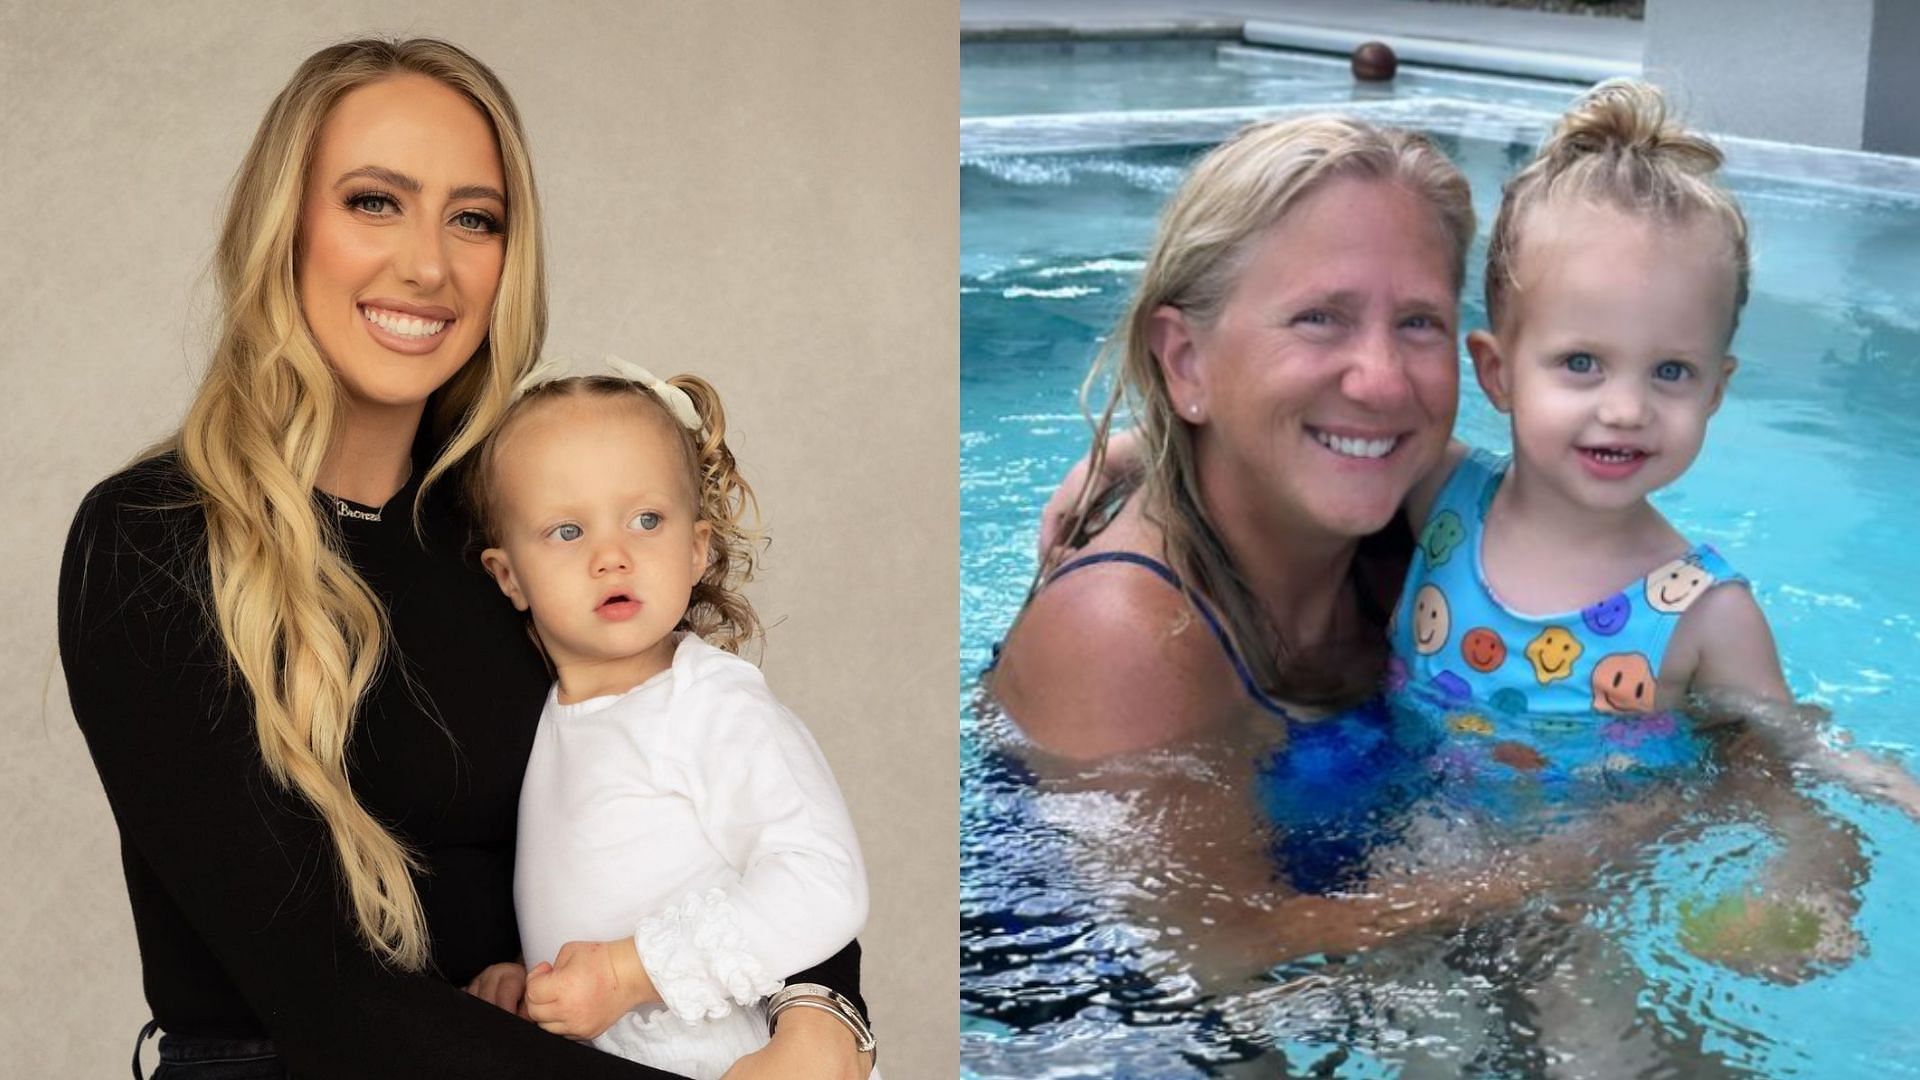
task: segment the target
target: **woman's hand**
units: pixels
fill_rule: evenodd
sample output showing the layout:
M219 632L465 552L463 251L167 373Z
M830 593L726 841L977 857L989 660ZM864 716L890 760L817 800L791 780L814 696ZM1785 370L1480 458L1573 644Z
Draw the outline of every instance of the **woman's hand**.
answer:
M527 1015L544 1030L576 1039L595 1039L634 1006L660 1000L639 957L632 938L611 942L569 942L562 946L553 964L543 962L528 972L525 992Z
M1067 517L1073 510L1087 484L1091 463L1091 454L1080 457L1044 505L1038 546L1041 564L1044 568L1055 554L1054 549L1067 542L1063 530ZM1137 431L1127 430L1110 433L1100 475L1094 487L1103 488L1140 469L1143 453Z
M782 1012L771 1042L762 1049L737 1060L723 1076L724 1080L865 1080L872 1071L874 1054L856 1051L853 1035L847 1027L828 1013L808 1008L790 1008Z
M504 1010L528 1019L524 997L528 971L519 962L503 962L490 965L479 973L465 988L467 992Z

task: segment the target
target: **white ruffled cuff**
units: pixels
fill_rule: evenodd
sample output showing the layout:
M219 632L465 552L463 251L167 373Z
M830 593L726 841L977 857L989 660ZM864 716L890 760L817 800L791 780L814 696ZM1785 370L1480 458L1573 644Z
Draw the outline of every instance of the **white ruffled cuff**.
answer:
M683 904L673 905L640 921L635 934L636 949L664 1005L683 1021L692 1024L729 1015L734 1004L748 1005L782 988L782 979L771 977L750 950L725 890L714 888L702 893L688 893Z

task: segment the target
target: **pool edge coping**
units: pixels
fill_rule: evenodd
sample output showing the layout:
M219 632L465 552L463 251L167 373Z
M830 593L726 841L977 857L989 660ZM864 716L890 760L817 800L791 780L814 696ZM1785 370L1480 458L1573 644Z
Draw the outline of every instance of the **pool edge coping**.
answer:
M1392 126L1420 127L1423 120L1452 134L1485 138L1467 128L1477 120L1516 128L1550 128L1553 116L1523 107L1441 97L1327 104L1247 105L1118 112L962 117L960 123L960 160L981 156L1104 152L1191 142L1193 136L1227 132L1252 122L1317 113L1349 115ZM1920 158L1820 147L1707 132L1726 157L1725 173L1806 185L1872 192L1905 200L1920 200ZM977 139L991 143L992 131L1058 131L1065 128L1106 129L1088 142L1039 145L968 146ZM1117 140L1113 134L1124 130L1129 137Z
M1380 41L1392 47L1402 61L1460 70L1590 84L1613 76L1642 76L1643 61L1607 55L1533 48L1416 33L1398 34L1297 20L1177 17L1165 20L1086 22L1045 19L961 22L960 43L1075 42L1215 39L1346 56L1363 42Z

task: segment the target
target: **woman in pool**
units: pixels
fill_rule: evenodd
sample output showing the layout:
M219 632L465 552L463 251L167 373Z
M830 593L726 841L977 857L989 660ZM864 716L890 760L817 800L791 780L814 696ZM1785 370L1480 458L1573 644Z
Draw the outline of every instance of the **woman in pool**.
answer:
M164 1029L161 1076L286 1076L666 1076L547 1034L512 1014L523 985L511 899L515 802L548 677L520 626L467 555L468 523L439 479L483 439L541 345L546 313L537 197L520 123L505 90L484 66L443 41L343 43L310 56L269 109L237 178L217 257L224 322L207 376L176 438L90 492L69 536L60 582L60 647L71 699L116 817L154 1023ZM729 1075L859 1077L868 1064L837 1017L811 1008L784 1018L774 1042ZM857 945L798 977L857 997Z
M1212 784L1213 809L1164 817L1205 821L1206 837L1175 840L1166 850L1206 859L1208 939L1233 942L1245 930L1252 957L1359 947L1402 929L1525 899L1541 879L1580 880L1600 854L1573 837L1520 851L1491 873L1421 884L1404 875L1372 874L1365 896L1316 896L1357 885L1374 829L1419 794L1424 731L1404 731L1374 702L1387 657L1385 628L1413 543L1399 510L1417 480L1436 465L1448 444L1458 398L1457 301L1474 224L1466 179L1426 139L1341 118L1312 118L1252 126L1207 155L1166 208L1135 299L1108 350L1118 377L1095 434L1090 473L1096 476L1122 400L1133 417L1146 466L1132 480L1105 488L1088 482L1061 532L1068 549L1051 559L998 656L989 689L1042 753L1077 760L1104 759L1164 746L1229 745L1225 767L1248 770L1239 783ZM1286 882L1275 889L1268 859L1248 856L1267 845Z
M1385 668L1385 625L1413 538L1394 519L1415 482L1438 462L1448 442L1458 398L1457 301L1474 224L1467 184L1456 168L1422 138L1341 119L1321 118L1255 126L1208 155L1168 206L1136 296L1110 352L1118 377L1093 441L1095 475L1123 396L1134 417L1147 464L1139 481L1097 499L1090 483L1064 530L1072 557L1051 567L1005 641L991 686L1034 743L1067 757L1102 757L1231 729L1282 712L1315 714L1370 698Z

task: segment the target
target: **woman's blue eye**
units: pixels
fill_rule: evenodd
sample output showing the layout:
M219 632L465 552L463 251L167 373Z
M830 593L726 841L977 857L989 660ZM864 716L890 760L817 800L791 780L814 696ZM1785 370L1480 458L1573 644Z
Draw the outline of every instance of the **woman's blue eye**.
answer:
M1567 356L1563 362L1568 371L1575 374L1587 374L1593 372L1597 366L1597 361L1588 353L1576 353Z
M1693 372L1689 365L1681 361L1669 360L1658 364L1654 370L1654 376L1657 380L1668 381L1681 381L1690 377Z
M347 206L379 217L398 209L397 204L389 195L377 192L360 193L347 199Z
M576 524L566 523L555 527L552 531L551 535L564 542L571 542L580 538L583 534L581 527Z
M1322 326L1330 324L1333 320L1332 315L1326 311L1317 309L1304 312L1296 316L1294 322L1314 326Z
M631 527L637 528L643 531L652 531L658 528L662 521L662 515L656 512L647 511L637 514L632 520Z
M490 234L500 232L501 228L499 222L490 215L476 210L465 210L456 215L453 220L457 227L470 231Z

